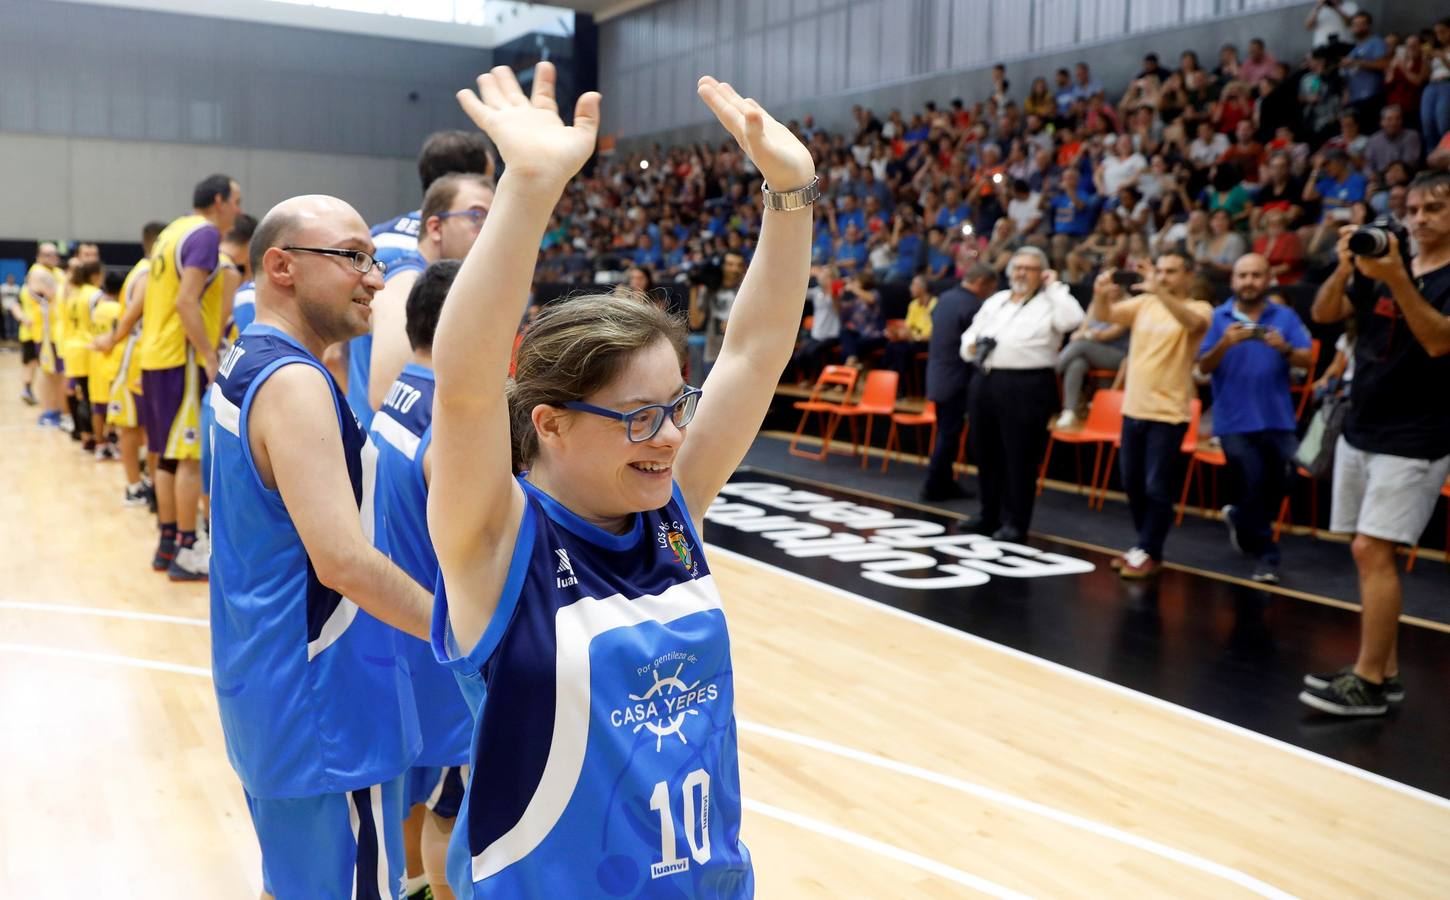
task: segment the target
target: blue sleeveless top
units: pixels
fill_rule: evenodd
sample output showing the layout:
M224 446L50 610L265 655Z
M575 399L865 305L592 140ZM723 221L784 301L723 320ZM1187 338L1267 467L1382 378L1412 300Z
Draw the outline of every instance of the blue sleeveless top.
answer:
M348 381L346 398L363 429L369 429L374 412L368 402L372 340L371 332L352 339L348 343ZM382 236L374 228L375 259L384 263L387 268L384 277L384 284L406 271L422 272L427 266L427 262L416 251L416 231L412 239L412 250L406 253L394 246L386 250ZM378 228L384 228L400 221L401 217Z
M373 505L373 544L420 584L431 590L437 584L439 567L427 526L427 486L423 470L424 456L432 441L431 420L435 382L433 370L410 362L390 389L372 423L370 438L377 455ZM429 767L462 765L468 761L474 719L454 676L437 662L428 643L399 632L400 649L410 673L424 746L414 765Z
M630 532L618 536L590 524L521 478L527 502L499 605L477 646L463 655L452 638L445 589L440 578L432 628L434 651L458 676L477 712L467 795L449 846L449 883L460 898L599 897L741 898L754 896L750 855L739 839L741 807L729 637L719 595L677 485L666 507L637 515Z
M327 369L294 339L273 327L253 323L223 358L210 399L212 410L212 550L210 580L213 675L229 758L248 793L257 798L304 797L345 792L374 785L402 774L418 752L421 743L411 687L398 659L397 632L320 582L279 492L264 486L251 454L247 421L256 392L274 372L286 365L309 365L322 372L332 386L336 413L355 499L361 502L364 437Z

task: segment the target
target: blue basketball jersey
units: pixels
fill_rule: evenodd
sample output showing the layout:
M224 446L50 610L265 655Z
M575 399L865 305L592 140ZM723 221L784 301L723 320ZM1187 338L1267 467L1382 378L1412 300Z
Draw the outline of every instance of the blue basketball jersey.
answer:
M246 330L256 318L255 295L255 282L247 281L239 286L234 296L232 320L238 334Z
M397 632L320 582L279 492L264 487L251 454L247 419L257 390L284 365L309 365L322 372L332 386L337 419L355 499L362 502L364 436L347 407L343 394L319 361L293 339L275 328L254 323L242 334L220 363L212 404L212 550L210 580L213 678L229 757L250 796L261 798L306 797L368 788L402 774L417 755L421 742L411 687L398 659Z
M348 373L347 400L363 429L369 429L374 412L369 403L369 385L372 342L372 334L368 333L348 341ZM413 239L413 252L394 251L385 255L379 245L377 259L384 262L386 266L384 277L385 284L404 272L422 272L428 264L416 251L416 238Z
M395 217L370 229L375 249L375 257L389 265L400 256L417 254L418 238L422 230L421 210L416 210Z
M377 455L373 502L373 544L425 588L435 588L440 567L427 529L427 487L422 464L432 439L431 422L435 382L433 370L410 362L393 384L372 423L370 438ZM414 765L429 767L460 766L468 761L474 718L453 675L437 662L427 642L399 633L400 648L409 668L423 740L423 749Z
M750 855L739 839L741 804L729 639L720 597L677 487L665 508L637 515L629 533L616 536L589 523L522 479L527 502L499 605L478 645L464 655L451 636L444 585L439 584L432 629L434 650L480 701L465 806L456 823L448 854L448 882L460 898L567 897L741 898L754 896Z

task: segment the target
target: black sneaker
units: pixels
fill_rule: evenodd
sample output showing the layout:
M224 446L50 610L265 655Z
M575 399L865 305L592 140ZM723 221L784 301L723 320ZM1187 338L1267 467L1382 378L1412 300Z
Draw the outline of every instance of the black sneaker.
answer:
M1303 682L1306 687L1317 689L1325 689L1337 678L1346 674L1354 674L1353 666L1347 666L1337 671L1324 673L1312 673L1304 676ZM1405 697L1405 686L1400 676L1387 676L1382 684L1385 694L1385 699L1392 704L1401 703Z
M1376 716L1384 715L1390 707L1383 686L1370 683L1351 672L1337 675L1325 688L1309 688L1299 693L1299 701L1317 710L1334 715L1350 717Z
M1251 579L1255 583L1276 585L1280 583L1280 578L1277 564L1260 561L1255 564Z
M143 482L147 500L147 504L149 512L154 515L158 512L158 504L154 484L150 482Z
M1240 541L1236 523L1237 509L1235 505L1230 504L1221 508L1222 517L1228 531L1230 543L1238 553L1248 555Z
M169 570L176 555L177 551L175 540L161 539L152 561L152 569L156 571L165 571Z

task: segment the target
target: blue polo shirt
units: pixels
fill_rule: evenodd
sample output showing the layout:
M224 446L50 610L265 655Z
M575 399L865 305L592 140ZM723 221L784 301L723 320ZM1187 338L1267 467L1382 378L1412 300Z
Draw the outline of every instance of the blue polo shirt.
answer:
M857 272L865 266L869 255L867 244L864 240L852 243L842 239L837 245L835 260L839 262L849 260L855 263Z
M1214 401L1214 433L1219 436L1274 430L1295 431L1296 419L1290 389L1290 363L1285 356L1259 339L1249 339L1229 348L1211 378ZM1265 307L1257 323L1278 330L1294 349L1311 347L1311 339L1301 320L1291 308L1270 302ZM1216 345L1231 324L1250 321L1235 309L1235 301L1232 297L1215 309L1209 329L1201 343L1198 356L1202 357Z
M1067 194L1061 190L1055 192L1049 201L1049 206L1053 211L1053 233L1077 236L1086 236L1092 232L1097 216L1097 197L1079 188L1078 197L1083 203L1082 209L1076 209Z
M1349 171L1343 182L1338 182L1328 175L1321 177L1316 184L1316 190L1325 201L1335 201L1335 205L1346 206L1365 198L1367 183L1363 175L1355 171Z
M1363 68L1353 68L1346 80L1348 99L1352 104L1370 99L1380 92L1384 78L1384 72ZM1372 34L1357 44L1347 55L1349 59L1364 62L1377 62L1384 59L1388 54L1388 47L1383 38Z

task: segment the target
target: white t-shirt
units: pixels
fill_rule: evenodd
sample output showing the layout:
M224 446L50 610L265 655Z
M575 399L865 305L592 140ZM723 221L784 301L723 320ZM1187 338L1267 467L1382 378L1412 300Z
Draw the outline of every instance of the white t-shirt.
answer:
M1042 219L1043 213L1040 207L1041 199L1040 193L1032 192L1024 199L1013 198L1009 203L1007 212L1009 219L1013 222L1018 234L1024 233L1034 220Z
M1102 160L1103 186L1108 196L1114 196L1122 187L1134 184L1142 172L1147 169L1148 163L1141 154L1134 152L1124 159L1110 154Z
M1210 166L1217 162L1230 145L1226 135L1216 132L1207 143L1196 137L1189 145L1189 156L1192 161L1201 166Z
M1327 45L1336 35L1341 42L1351 44L1355 43L1347 20L1361 10L1353 0L1339 0L1338 9L1345 14L1343 18L1331 8L1325 7L1318 9L1315 14L1312 35L1312 47L1317 48Z
M813 340L822 341L837 338L840 332L841 324L828 291L816 284L807 289L807 295L812 304L812 326L809 334Z

